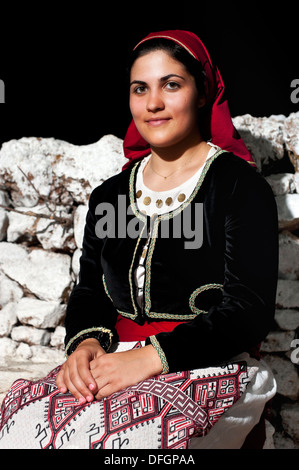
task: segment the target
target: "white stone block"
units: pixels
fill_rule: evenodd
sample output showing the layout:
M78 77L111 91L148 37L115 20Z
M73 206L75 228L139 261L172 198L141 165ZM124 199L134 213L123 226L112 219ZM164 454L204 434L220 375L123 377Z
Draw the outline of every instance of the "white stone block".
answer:
M6 275L20 284L42 300L61 300L65 294L70 288L71 284L70 268L71 260L69 255L45 251L41 249L35 249L29 251L22 247L12 243L2 242L0 245L0 266Z
M33 363L55 363L58 365L57 366L65 362L65 358L64 351L50 348L45 346L31 346L32 355L32 359L31 359Z
M44 301L33 298L23 297L18 304L16 309L16 313L18 318L21 323L27 325L31 325L37 328L55 328L59 323L62 319L65 313L66 305L55 301Z
M7 304L9 303L18 302L23 296L23 291L19 285L14 281L8 278L0 271L0 304L2 308Z
M299 443L299 405L298 403L294 404L287 403L282 405L281 413L283 429L287 432L287 434L291 436L298 445Z
M123 153L122 140L112 135L106 135L97 142L89 145L77 146L64 141L52 138L45 138L25 137L18 140L12 140L3 144L0 153L0 183L7 183L15 206L33 207L37 205L40 196L51 199L64 204L73 200L81 204L87 203L91 190L109 177L119 172L126 161Z
M279 220L291 220L294 218L298 218L299 216L299 194L288 194L279 196L276 197L276 201L278 212L278 216Z
M271 369L277 382L277 393L285 397L295 401L299 398L299 379L297 370L293 363L288 359L273 355L267 354L263 358Z
M51 335L47 330L35 328L31 326L27 326L21 325L22 326L17 326L12 329L11 336L12 339L17 342L23 342L29 345L29 346L34 345L40 345L45 346L49 344Z
M278 174L275 174L267 176L266 179L270 186L271 186L273 193L275 196L288 194L289 193L294 193L296 190L295 186L294 177L295 175L291 173L282 173Z
M283 127L284 129L285 116L281 115L277 116L263 117L254 117L248 114L244 114L246 115L234 117L233 122L235 126L248 148L251 152L259 170L261 170L263 166L268 164L271 160L275 160L283 158L284 154Z
M65 327L61 326L58 326L55 330L53 334L51 336L50 345L53 347L60 349L64 349L64 341L66 333Z
M281 330L286 330L295 331L298 327L299 329L299 310L289 309L283 309L279 310L275 310L275 320L278 326Z
M10 338L6 337L2 338L0 338L0 364L2 364L6 365L7 363L6 361L7 357L12 358L10 357L14 357L18 344Z
M74 213L74 233L76 244L76 246L80 249L82 248L82 244L87 213L88 209L88 205L79 205L76 209Z
M283 132L283 139L287 150L288 150L290 158L293 164L296 171L299 171L299 116L299 112L291 113L286 119L284 123Z
M291 234L287 233L281 233L279 236L279 277L285 279L292 279L294 280L299 279L299 238Z
M75 276L75 278L77 278L80 270L80 258L82 254L82 250L81 249L77 249L73 254L72 259L72 270Z
M278 308L285 309L294 309L299 308L299 281L291 280L283 280L279 279L278 282L277 288L276 303Z
M295 337L295 333L292 331L271 331L266 338L262 343L261 347L261 351L268 353L285 352L290 351L292 341Z
M0 337L4 337L7 336L11 333L12 329L17 322L16 308L16 304L14 303L9 303L5 305L5 307L0 310Z
M32 356L32 352L30 347L29 344L23 343L21 342L17 348L16 351L16 358L23 361L25 360L29 360Z

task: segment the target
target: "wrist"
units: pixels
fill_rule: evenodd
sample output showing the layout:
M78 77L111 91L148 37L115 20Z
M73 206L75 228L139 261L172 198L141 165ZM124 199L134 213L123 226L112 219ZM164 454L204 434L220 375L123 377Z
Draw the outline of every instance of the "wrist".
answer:
M169 366L164 352L160 345L160 344L155 335L154 335L147 338L146 343L147 345L151 345L155 351L159 358L162 366L162 369L161 374L165 374L169 373Z
M159 356L157 352L154 347L150 344L151 345L147 345L142 348L144 351L148 360L151 371L151 376L160 375L163 371L163 367Z
M94 338L88 338L80 342L76 348L76 350L81 349L85 347L89 347L99 349L97 348L103 349L100 344L98 340Z

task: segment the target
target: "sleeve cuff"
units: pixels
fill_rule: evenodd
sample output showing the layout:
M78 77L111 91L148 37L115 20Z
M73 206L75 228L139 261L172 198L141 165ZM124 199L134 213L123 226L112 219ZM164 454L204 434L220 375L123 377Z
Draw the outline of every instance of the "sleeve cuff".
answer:
M159 341L157 340L156 336L150 336L148 339L147 343L150 343L154 347L158 354L161 361L162 367L162 374L166 374L169 372L169 368L167 360L164 352L160 345Z
M93 327L88 329L83 330L78 333L72 338L69 341L65 348L65 356L68 357L71 353L75 351L76 347L84 340L90 338L94 338L98 340L101 346L106 352L111 348L113 335L112 331L104 327Z

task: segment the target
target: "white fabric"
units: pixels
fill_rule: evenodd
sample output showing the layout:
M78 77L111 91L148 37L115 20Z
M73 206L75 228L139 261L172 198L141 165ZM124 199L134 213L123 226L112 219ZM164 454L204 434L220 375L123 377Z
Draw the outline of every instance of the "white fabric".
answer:
M179 194L184 193L186 197L185 200L191 195L201 174L206 163L220 148L210 142L207 142L211 147L207 155L204 165L202 165L194 175L177 187L164 191L153 191L144 184L143 177L143 171L152 155L149 155L142 160L136 176L136 192L140 190L142 191L142 197L137 199L137 206L139 211L144 213L149 216L153 216L155 214L160 215L177 209L183 202L179 202L177 198ZM149 196L151 199L151 203L146 206L143 202L145 196ZM166 199L170 197L171 197L174 203L169 206L165 204ZM154 203L159 199L163 201L163 205L159 208Z
M240 449L242 446L247 436L253 428L259 421L265 406L267 402L273 398L276 393L277 388L275 379L270 369L263 360L257 361L249 357L248 353L244 353L236 359L245 359L249 367L255 365L258 367L258 371L252 380L248 385L246 391L241 397L219 420L206 437L198 438L193 438L190 443L190 449Z

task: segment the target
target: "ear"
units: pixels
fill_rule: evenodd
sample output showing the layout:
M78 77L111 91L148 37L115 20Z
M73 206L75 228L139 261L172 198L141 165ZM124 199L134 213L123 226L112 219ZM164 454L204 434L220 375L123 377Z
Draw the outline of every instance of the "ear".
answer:
M202 96L198 98L198 108L201 108L205 106L206 102L206 98L203 94Z

